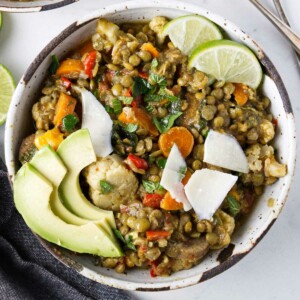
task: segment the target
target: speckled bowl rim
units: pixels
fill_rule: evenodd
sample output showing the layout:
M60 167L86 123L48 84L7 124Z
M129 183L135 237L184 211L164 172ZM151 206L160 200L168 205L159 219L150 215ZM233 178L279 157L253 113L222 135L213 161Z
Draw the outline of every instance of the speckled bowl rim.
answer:
M202 282L215 276L223 272L238 262L256 246L269 230L277 219L286 201L294 174L296 159L296 131L292 108L286 89L279 74L273 64L254 40L251 39L248 35L226 19L210 12L197 5L175 1L167 0L163 1L148 0L132 1L112 5L98 10L77 22L72 24L64 30L43 49L26 71L16 90L8 116L5 134L5 146L6 162L11 179L14 177L15 171L13 164L14 160L12 150L12 129L10 124L13 124L14 116L17 110L17 105L21 98L24 87L29 80L34 76L36 70L44 60L65 38L84 25L100 17L104 17L108 14L131 9L136 9L151 8L155 9L164 8L171 8L194 13L198 10L200 14L221 19L224 25L230 27L242 41L255 51L261 62L274 81L280 94L285 114L289 117L286 125L294 138L290 152L290 158L292 162L292 168L289 169L289 178L285 186L283 194L280 199L282 202L282 207L276 213L266 226L262 229L259 237L253 242L251 246L244 250L232 255L234 249L230 245L220 253L225 259L218 265L198 275L193 275L183 279L173 281L171 276L169 282L154 282L140 283L103 276L96 276L87 268L76 262L62 256L57 248L52 246L41 238L38 238L45 248L64 264L76 270L84 276L100 283L122 289L142 291L162 291L186 287Z
M50 10L62 7L76 2L80 0L62 0L59 2L42 5L39 4L35 1L31 3L23 3L22 6L16 6L14 2L8 3L2 3L3 1L0 2L0 11L13 13L14 12L21 13L34 12L38 12Z

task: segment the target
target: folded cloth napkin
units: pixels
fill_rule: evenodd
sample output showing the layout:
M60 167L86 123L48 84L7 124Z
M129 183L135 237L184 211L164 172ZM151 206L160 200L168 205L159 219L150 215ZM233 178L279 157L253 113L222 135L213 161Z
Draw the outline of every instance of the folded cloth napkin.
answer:
M90 280L80 275L75 271L65 266L57 260L41 246L37 239L28 228L21 217L16 210L13 201L11 189L7 176L5 165L4 165L0 158L0 299L11 300L23 299L22 300L32 299L45 300L49 299L53 300L58 299L62 300L101 299L108 300L119 299L128 300L132 298L120 290L105 286Z

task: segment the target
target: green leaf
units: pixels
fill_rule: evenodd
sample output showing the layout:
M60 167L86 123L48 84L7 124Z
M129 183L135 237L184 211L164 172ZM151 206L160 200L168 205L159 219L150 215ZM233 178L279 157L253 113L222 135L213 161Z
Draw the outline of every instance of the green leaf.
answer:
M109 113L113 114L114 113L114 109L108 105L105 105L105 110Z
M133 98L135 98L140 95L146 94L152 87L151 86L148 82L148 81L140 77L135 77L132 89L132 94Z
M126 249L130 249L131 250L136 251L136 248L134 244L133 243L133 239L131 235L129 235L128 239L125 239L119 230L118 230L114 228L112 228L112 230L115 235L124 245Z
M125 124L124 126L125 130L131 133L135 132L138 128L138 125L130 123L129 124Z
M62 123L63 127L67 132L71 132L75 127L76 125L79 121L78 117L74 116L76 115L68 114L70 115L66 115L62 120Z
M168 109L171 114L175 114L181 112L181 100L179 99L176 101L171 102L168 108Z
M187 170L187 167L186 166L182 166L181 168L180 166L179 173L180 177L180 181L184 178Z
M124 96L120 96L117 98L125 104L129 104L130 105L132 103L133 99L133 97Z
M167 84L167 82L166 78L160 75L153 73L151 73L149 77L149 81L159 85L161 87L165 87Z
M113 186L111 184L104 180L100 180L101 193L103 194L107 194L111 192L113 190Z
M51 75L55 74L59 66L59 60L57 56L56 55L52 55L51 58L52 61L48 70Z
M151 63L151 70L155 69L158 65L158 60L155 58L154 58Z
M121 113L122 109L122 105L121 101L117 99L113 99L113 109L115 114Z
M178 117L182 115L182 112L177 112L179 113L173 114L167 115L167 116L161 119L154 117L154 123L161 134L167 131L173 126L175 121Z
M163 158L158 158L156 162L156 163L159 168L164 169L167 161L167 159Z
M240 212L241 206L239 202L238 202L234 196L228 195L226 198L226 206L231 216L232 215L234 217Z
M167 89L163 87L159 89L158 94L151 94L149 93L145 95L144 100L147 102L152 102L150 101L158 102L163 100L166 99L170 100L172 102L176 101L180 101L180 98L177 97L167 92Z
M207 121L202 119L199 121L199 132L201 132L207 125Z
M146 180L142 180L143 187L144 187L146 192L151 194L155 192L156 190L160 189L160 183L156 182L154 182Z
M154 110L154 106L150 104L147 104L147 106L145 108L147 112L152 112Z

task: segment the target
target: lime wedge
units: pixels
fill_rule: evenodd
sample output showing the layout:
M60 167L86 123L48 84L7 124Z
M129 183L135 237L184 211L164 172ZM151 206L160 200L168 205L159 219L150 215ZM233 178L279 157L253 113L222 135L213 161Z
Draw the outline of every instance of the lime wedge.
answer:
M2 27L2 13L0 11L0 31Z
M7 68L0 64L0 126L4 123L6 119L6 115L8 111L10 103L13 93L15 89L15 83L13 78L11 74Z
M162 35L164 36L168 35L173 44L178 48L185 54L189 54L198 46L204 43L209 41L222 39L222 35L221 32L217 26L206 18L196 15L189 15L176 18L166 24L163 29Z
M191 55L189 62L189 67L194 67L198 70L203 72L219 80L223 80L226 82L243 83L254 89L258 87L262 79L263 74L261 66L257 58L250 49L236 42L227 40L221 40L219 41L212 41L204 44L195 49Z

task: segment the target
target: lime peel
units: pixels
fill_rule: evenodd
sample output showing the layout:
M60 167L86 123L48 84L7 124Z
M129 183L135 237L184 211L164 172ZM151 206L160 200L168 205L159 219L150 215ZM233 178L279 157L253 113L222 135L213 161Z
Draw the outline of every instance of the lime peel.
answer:
M211 41L197 47L192 53L189 60L189 68L194 67L198 70L203 72L219 80L222 80L226 82L243 83L254 89L258 87L262 80L263 74L261 66L256 56L250 49L243 45L230 40L220 40L216 41Z
M0 126L5 122L7 113L8 111L12 96L14 92L15 88L15 83L11 73L10 72L6 67L1 64L0 65Z

